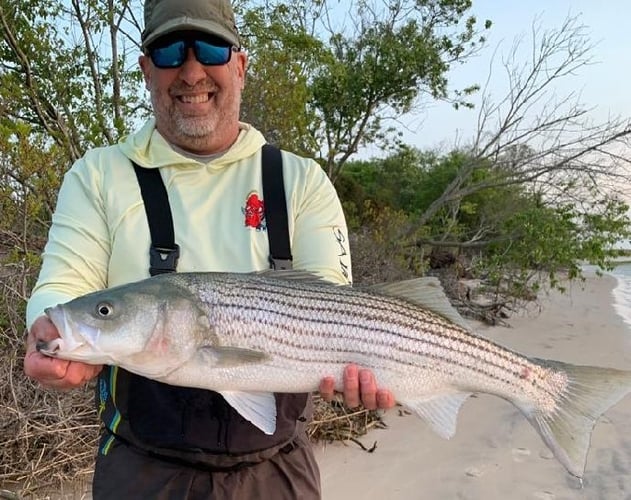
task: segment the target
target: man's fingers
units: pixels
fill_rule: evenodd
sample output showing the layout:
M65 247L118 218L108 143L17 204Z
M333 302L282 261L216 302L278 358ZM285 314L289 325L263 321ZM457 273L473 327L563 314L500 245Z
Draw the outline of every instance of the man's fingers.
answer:
M29 349L26 354L24 364L24 371L26 375L45 384L49 381L53 381L64 377L66 373L69 361L62 360L48 357L41 354L34 349Z
M60 390L67 390L82 386L98 375L104 366L100 365L89 365L82 363L48 358L44 361L50 360L51 364L47 366L35 371L35 375L26 374L39 381L43 387Z
M92 379L101 371L103 365L90 365L78 362L74 362L46 356L37 351L37 343L41 341L49 341L59 337L59 332L47 316L41 316L32 325L27 337L26 354L24 360L24 371L27 376L39 382L42 386L54 389L65 390L80 386Z
M359 373L360 395L363 406L369 410L373 410L377 408L377 387L375 379L371 371L370 370L362 369Z
M332 377L325 377L321 382L319 388L320 395L324 400L329 402L333 400L335 395L335 379Z
M59 333L57 329L50 319L46 316L39 316L30 328L27 338L27 342L31 342L34 344L38 341L49 341L60 337Z
M356 365L351 364L346 367L344 371L343 381L344 387L343 392L345 404L350 408L354 408L360 405L361 401L360 396L360 389L359 370Z
M388 390L383 389L379 389L376 396L377 404L378 409L388 409L394 407L396 403L396 401L393 394Z
M71 388L81 386L90 381L99 374L103 367L102 365L89 365L78 362L70 362L67 369L64 379L64 383Z
M371 370L367 369L360 369L356 364L350 364L345 367L343 375L343 389L342 391L345 405L350 408L355 408L361 405L370 410L379 409L387 409L393 407L396 403L394 396L388 389L378 389L375 377ZM332 377L326 377L322 379L319 387L320 395L324 400L329 401L333 400L335 395L335 379Z

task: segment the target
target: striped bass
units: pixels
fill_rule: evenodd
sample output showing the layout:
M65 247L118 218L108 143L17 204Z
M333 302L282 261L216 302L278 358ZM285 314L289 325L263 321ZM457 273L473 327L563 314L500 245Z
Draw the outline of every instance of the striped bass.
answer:
M114 364L134 373L169 384L209 389L219 392L240 414L268 435L275 432L276 407L273 392L315 392L324 376L335 376L341 382L344 367L351 362L372 370L380 387L389 389L399 403L415 413L443 438L455 435L457 414L464 401L475 392L492 394L508 400L521 411L569 473L579 478L583 476L592 429L600 415L631 391L631 371L584 366L527 357L474 334L449 303L436 279L424 278L368 287L335 286L302 272L276 271L250 274L214 273L183 273L167 274L85 295L45 311L60 332L60 338L38 344L38 349L46 355L94 364Z

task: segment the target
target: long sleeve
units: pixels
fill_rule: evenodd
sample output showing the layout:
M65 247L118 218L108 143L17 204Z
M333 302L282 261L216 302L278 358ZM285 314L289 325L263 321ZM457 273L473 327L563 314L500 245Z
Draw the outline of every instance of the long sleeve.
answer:
M333 185L320 166L314 162L306 172L306 181L302 187L298 185L293 186L292 202L297 204L293 207L295 218L292 244L293 264L295 269L302 269L311 271L330 281L344 284L352 282L351 261L347 228L341 204Z
M43 256L43 262L39 277L27 306L27 323L29 327L42 312L47 307L107 286L107 272L110 250L110 237L97 177L91 176L83 160L79 160L65 175L58 197L57 204Z

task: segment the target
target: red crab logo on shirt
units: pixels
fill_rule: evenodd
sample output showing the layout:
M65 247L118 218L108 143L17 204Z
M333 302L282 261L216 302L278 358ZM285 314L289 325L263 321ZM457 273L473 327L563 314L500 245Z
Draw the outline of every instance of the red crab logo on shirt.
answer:
M260 199L256 192L251 192L246 199L246 204L243 210L245 217L245 227L251 227L257 230L265 230L264 222L264 201Z

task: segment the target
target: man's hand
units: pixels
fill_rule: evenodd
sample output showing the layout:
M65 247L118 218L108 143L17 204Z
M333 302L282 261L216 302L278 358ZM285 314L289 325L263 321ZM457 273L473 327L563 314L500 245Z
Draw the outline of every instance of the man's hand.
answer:
M374 376L370 370L366 369L360 369L357 365L351 364L344 369L343 386L344 403L350 408L358 407L361 403L365 408L372 410L377 409L387 409L393 407L396 402L393 395L389 390L383 389L378 389ZM320 384L319 388L321 397L327 401L331 401L334 397L335 379L332 377L325 377Z
M28 334L27 339L26 353L24 361L24 371L27 376L36 380L44 387L62 390L70 389L81 386L98 375L103 365L92 365L50 357L42 354L36 349L37 341L49 341L59 337L59 332L47 316L40 316L33 324Z

